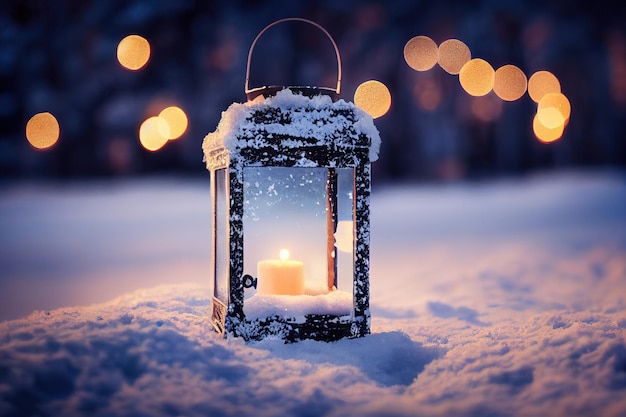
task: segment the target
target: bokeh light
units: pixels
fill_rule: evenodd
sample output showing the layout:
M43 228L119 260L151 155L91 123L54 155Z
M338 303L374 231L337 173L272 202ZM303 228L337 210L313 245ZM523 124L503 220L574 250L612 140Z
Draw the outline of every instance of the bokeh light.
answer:
M550 129L558 128L556 127L565 125L565 119L559 110L553 107L547 107L542 109L538 109L536 116L543 125Z
M159 117L165 120L169 127L167 134L167 138L170 140L174 140L180 138L185 132L188 126L188 120L187 116L184 111L180 108L175 106L171 106L164 109L160 112Z
M561 93L561 88L560 83L556 77L548 71L537 71L532 75L528 81L528 92L531 98L534 102L538 103L544 95L551 93Z
M381 82L374 80L370 80L359 85L354 94L354 104L372 116L372 118L377 118L382 116L387 113L391 105L391 95L387 87Z
M417 80L413 91L415 100L420 107L425 110L430 111L437 109L443 100L443 91L438 81L434 76L426 76L421 77ZM431 72L427 75L433 74Z
M527 89L527 79L525 74L517 67L513 65L504 65L496 70L495 74L493 90L497 96L506 101L515 101L523 96Z
M165 119L157 116L146 119L141 125L139 131L139 137L141 145L146 149L150 151L157 151L163 147L167 142L170 134L169 129L169 125Z
M569 120L571 112L571 106L569 101L566 96L561 93L549 93L544 95L538 104L538 113L543 124L550 127L550 123L544 120L545 115L549 115L555 111L560 115L563 124L567 124Z
M123 67L135 71L144 67L147 63L150 57L150 44L146 39L138 35L129 35L120 41L117 48L117 56L118 60Z
M471 58L471 54L470 50L465 43L457 39L449 39L440 44L438 50L438 62L441 68L447 72L454 75L458 74L465 63L467 63Z
M26 128L26 137L31 146L39 150L44 150L50 148L57 143L60 135L60 128L57 120L50 112L44 112L33 115L27 123Z
M477 97L472 97L471 102L471 111L475 118L483 122L488 123L493 122L501 116L503 108L503 101L501 100L493 94L486 94L488 95Z
M495 76L495 72L492 66L487 61L477 58L469 61L463 65L459 74L459 80L464 90L469 94L473 96L483 96L489 93L493 88Z
M536 114L533 120L533 129L534 133L538 140L544 143L550 143L555 141L561 138L564 130L564 125L562 124L552 128L547 127L541 122L539 118L539 114Z
M420 71L425 71L430 69L438 62L439 50L436 43L430 38L426 36L416 36L407 42L404 48L404 58L408 65L415 70Z

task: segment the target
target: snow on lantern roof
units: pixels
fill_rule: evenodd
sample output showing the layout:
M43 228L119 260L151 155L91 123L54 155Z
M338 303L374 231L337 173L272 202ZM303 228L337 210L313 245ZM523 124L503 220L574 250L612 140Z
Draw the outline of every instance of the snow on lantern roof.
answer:
M379 133L374 125L372 117L352 103L341 99L334 102L326 94L310 97L284 89L272 97L245 103L234 103L224 112L215 132L209 133L203 140L204 160L208 169L225 166L225 158L235 161L241 157L241 149L275 147L278 143L282 149L333 146L346 152L357 149L367 149L370 163L377 160L381 141ZM314 162L304 158L295 166L315 166Z

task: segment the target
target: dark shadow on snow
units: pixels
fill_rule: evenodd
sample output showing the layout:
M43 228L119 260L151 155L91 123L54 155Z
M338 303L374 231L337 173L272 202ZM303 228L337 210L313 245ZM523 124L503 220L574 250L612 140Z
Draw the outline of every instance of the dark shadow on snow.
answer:
M292 344L286 345L274 340L258 342L255 347L267 349L271 351L273 355L282 359L296 359L318 364L326 363L336 365L353 366L359 369L369 378L384 386L402 385L406 386L410 385L427 364L445 354L443 349L431 347L424 347L421 343L412 341L406 333L396 332L375 333L362 338L350 339L344 339L330 343L307 340Z

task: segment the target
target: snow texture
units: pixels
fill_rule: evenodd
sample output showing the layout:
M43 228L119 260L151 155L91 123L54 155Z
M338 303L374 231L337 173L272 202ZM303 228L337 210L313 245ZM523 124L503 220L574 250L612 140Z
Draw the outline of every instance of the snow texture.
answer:
M363 338L327 343L308 340L293 344L271 339L246 344L237 339L222 340L212 331L208 315L211 287L202 279L183 285L186 276L195 281L193 270L206 268L201 261L184 270L185 251L169 252L186 242L174 238L182 227L190 243L209 253L210 248L199 244L208 224L208 188L205 183L182 185L176 182L136 183L109 187L77 186L59 191L45 187L8 188L0 196L1 297L33 307L29 291L43 285L50 298L88 279L102 279L85 265L76 269L63 267L64 280L53 272L78 256L110 274L111 283L117 273L143 287L155 270L148 261L140 265L121 255L139 243L130 236L146 234L145 249L160 266L171 263L169 283L127 292L112 300L88 306L40 309L27 316L0 322L0 416L145 416L622 416L626 414L626 180L624 172L540 177L491 183L375 189L372 199L372 265L371 274L372 334ZM105 226L88 241L83 226L96 222ZM155 201L163 201L167 214L135 216L129 213L159 211ZM104 252L102 241L120 246L99 264ZM45 259L46 244L55 250L56 264ZM68 305L86 302L78 292ZM16 255L30 246L37 249L22 257ZM201 210L189 211L189 205L201 205ZM22 287L8 284L20 278ZM90 248L100 255L88 258ZM19 273L31 264L28 275Z
M352 132L356 135L363 135L371 140L369 151L370 162L377 160L381 142L379 133L374 125L372 117L352 103L340 99L334 103L329 96L321 95L310 98L286 89L267 99L243 103L234 103L224 112L215 132L209 133L202 142L208 169L211 168L211 151L217 148L225 148L230 152L231 158L237 158L239 148L256 147L257 136L261 133L264 137L291 137L291 141L281 140L281 146L300 148L302 144L298 139L318 138L319 141L332 141L345 136ZM289 113L290 121L281 123L281 117L272 120L265 120L260 124L252 118L256 111L265 112L274 109ZM339 111L349 111L354 113L357 118L353 121L347 120ZM318 166L305 159L300 166ZM274 116L273 112L267 113Z
M244 310L247 319L251 320L258 319L263 319L274 315L287 318L296 317L304 317L305 314L326 314L342 316L351 314L353 310L353 303L352 294L348 292L339 290L334 290L329 292L312 295L307 294L295 296L283 295L265 295L257 294L245 301Z

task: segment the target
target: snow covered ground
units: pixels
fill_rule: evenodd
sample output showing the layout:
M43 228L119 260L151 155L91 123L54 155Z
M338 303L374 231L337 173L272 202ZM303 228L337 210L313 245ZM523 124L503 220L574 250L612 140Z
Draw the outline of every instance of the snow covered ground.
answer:
M211 416L624 416L626 412L626 173L620 172L551 175L477 184L375 187L372 202L371 302L373 335L360 339L326 343L309 341L288 345L272 340L251 344L217 338L208 324L209 284L208 180L137 180L129 182L3 186L0 195L0 343L0 416L54 415Z

